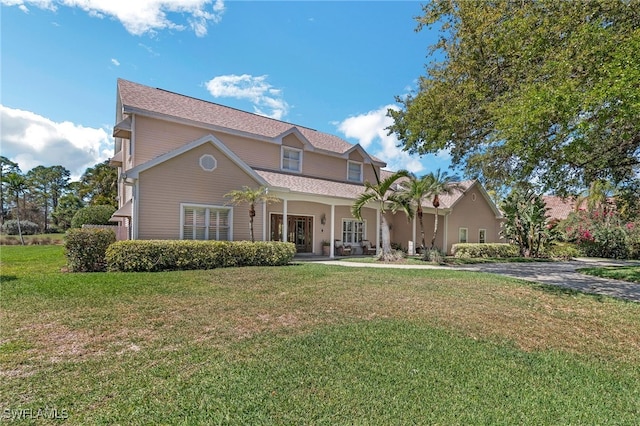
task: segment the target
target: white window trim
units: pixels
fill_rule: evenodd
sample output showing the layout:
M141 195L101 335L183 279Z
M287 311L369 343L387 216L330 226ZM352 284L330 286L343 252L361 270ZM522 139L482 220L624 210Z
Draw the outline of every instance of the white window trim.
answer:
M282 146L281 149L281 162L280 166L282 171L292 172L297 173L301 173L302 171L303 155L303 150L301 149L296 148L287 146ZM297 170L288 169L284 168L284 154L286 150L296 151L299 152L299 169Z
M349 221L351 222L355 222L362 223L362 240L367 240L367 223L365 219L361 221L354 218L342 218L342 226L340 230L340 238L343 242L343 244L347 243L348 244L357 244L360 242L348 242L344 241L344 223Z
M229 237L228 241L233 241L233 207L222 205L195 204L191 203L180 203L180 240L184 240L184 216L185 208L200 208L220 210L228 210L229 230ZM205 215L205 227L207 234L208 232L209 224L207 223L209 219L209 215Z
M461 243L468 243L469 239L469 237L468 228L464 227L459 227L458 234L458 242ZM461 235L461 231L465 230L466 239L467 240L463 242L460 237Z
M486 243L487 235L487 230L483 228L480 228L478 232L478 242L481 243ZM484 241L481 241L481 233L484 232Z

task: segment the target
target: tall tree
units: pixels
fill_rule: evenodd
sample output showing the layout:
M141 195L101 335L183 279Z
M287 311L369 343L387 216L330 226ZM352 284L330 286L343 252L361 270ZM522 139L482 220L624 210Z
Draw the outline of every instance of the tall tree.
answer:
M423 204L427 198L431 196L430 190L431 182L426 175L419 178L415 174L411 173L409 175L409 180L401 183L402 191L405 197L407 197L413 205L415 214L419 221L421 236L421 248L423 251L426 247L426 244L423 219Z
M110 166L108 160L87 169L81 178L82 188L79 195L91 205L110 205L117 208L117 185L118 173L116 168Z
M398 180L402 178L407 178L410 174L405 170L401 170L386 178L376 184L372 184L368 181L364 182L365 190L355 201L351 208L352 215L359 220L362 220L362 210L368 203L374 203L378 205L381 226L382 242L382 253L379 260L385 261L392 260L393 256L391 249L390 232L385 216L386 211L388 210L394 213L399 210L404 211L408 217L412 218L413 214L409 201L395 185Z
M24 245L24 239L22 235L20 220L20 195L24 193L27 187L26 181L25 177L20 174L16 172L11 172L6 175L5 179L7 190L10 195L14 200L15 204L15 216L17 221L19 237L22 245Z
M56 208L52 213L52 216L56 223L62 230L68 230L71 226L72 220L75 215L84 205L82 199L76 195L71 193L72 194L66 194L61 197Z
M529 1L433 0L424 6L417 28L438 28L441 37L431 48L433 61L428 64L416 93L397 100L403 105L397 110L388 110L395 123L388 129L397 135L405 150L419 155L445 149L450 150L454 164L464 164L469 175L480 177L493 189L522 180L535 179L547 189L554 189L558 194L577 193L595 179L608 179L617 183L633 177L639 165L640 137L637 121L640 113L640 0L585 0L567 1L547 0Z
M431 249L437 249L436 244L436 238L438 230L438 211L440 204L440 196L445 195L449 195L456 191L465 189L459 184L459 178L455 175L449 175L446 171L442 173L439 168L435 173L431 172L423 177L426 182L427 188L427 192L432 199L432 204L435 209L434 230L431 245Z
M0 155L0 226L4 223L5 213L5 206L6 194L7 190L5 188L5 178L8 174L13 172L20 173L20 170L18 164L10 160L6 157Z
M42 224L45 231L49 228L49 215L57 206L59 198L68 184L70 171L61 166L46 167L41 165L30 170L26 175L27 181L31 189L31 195L36 204L42 211L43 216Z
M70 171L64 167L60 165L49 167L50 171L50 175L51 179L50 183L51 199L51 208L53 212L57 209L59 201L66 191L69 185L70 181Z
M249 203L249 214L250 236L251 241L254 242L254 230L253 226L254 222L254 217L256 216L255 207L256 203L280 202L278 198L268 193L268 189L264 187L261 187L254 189L244 185L242 190L233 190L223 196L231 198L230 202L235 205L246 203Z

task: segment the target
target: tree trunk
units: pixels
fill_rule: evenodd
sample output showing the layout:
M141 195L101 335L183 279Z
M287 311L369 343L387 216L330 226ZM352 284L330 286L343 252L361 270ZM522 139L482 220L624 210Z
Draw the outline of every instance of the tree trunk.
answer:
M423 211L421 207L422 206L418 206L417 213L419 219L421 234L421 248L423 251L426 247L425 237L423 219Z
M391 252L390 233L389 229L388 224L381 209L380 215L381 221L382 246L382 254L381 259L384 260L391 257Z
M250 218L250 224L249 222L250 228L250 238L252 243L255 242L254 239L254 230L253 228L254 218L256 214L255 211L255 207L253 203L251 203L250 206L249 214Z
M19 196L16 196L16 216L18 229L19 233L19 237L21 242L21 245L25 245L23 236L21 230L20 220L19 211Z
M434 232L433 237L431 243L431 250L436 249L436 245L435 245L438 228L438 209L436 206L435 211L434 228Z

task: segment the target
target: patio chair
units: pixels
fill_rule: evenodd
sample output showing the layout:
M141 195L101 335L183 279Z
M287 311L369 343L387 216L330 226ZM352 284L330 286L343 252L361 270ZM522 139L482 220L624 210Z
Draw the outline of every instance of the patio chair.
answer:
M352 254L351 253L351 247L346 245L340 240L335 240L335 249L336 255L344 256Z
M364 256L365 255L369 255L376 254L377 252L376 247L373 246L369 240L362 240L361 244Z

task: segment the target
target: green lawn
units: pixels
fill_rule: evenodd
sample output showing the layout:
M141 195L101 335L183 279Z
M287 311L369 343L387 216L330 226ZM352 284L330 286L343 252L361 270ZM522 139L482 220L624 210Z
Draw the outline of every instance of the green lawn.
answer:
M578 271L580 272L595 276L620 280L638 283L640 283L640 266L616 266L614 267L583 268Z
M72 274L59 272L64 265L61 246L0 247L1 270L0 327L0 415L3 419L46 408L68 416L66 424L528 424L636 424L640 414L640 304L538 286L502 277L460 271L363 269L306 263L291 266L155 273Z

